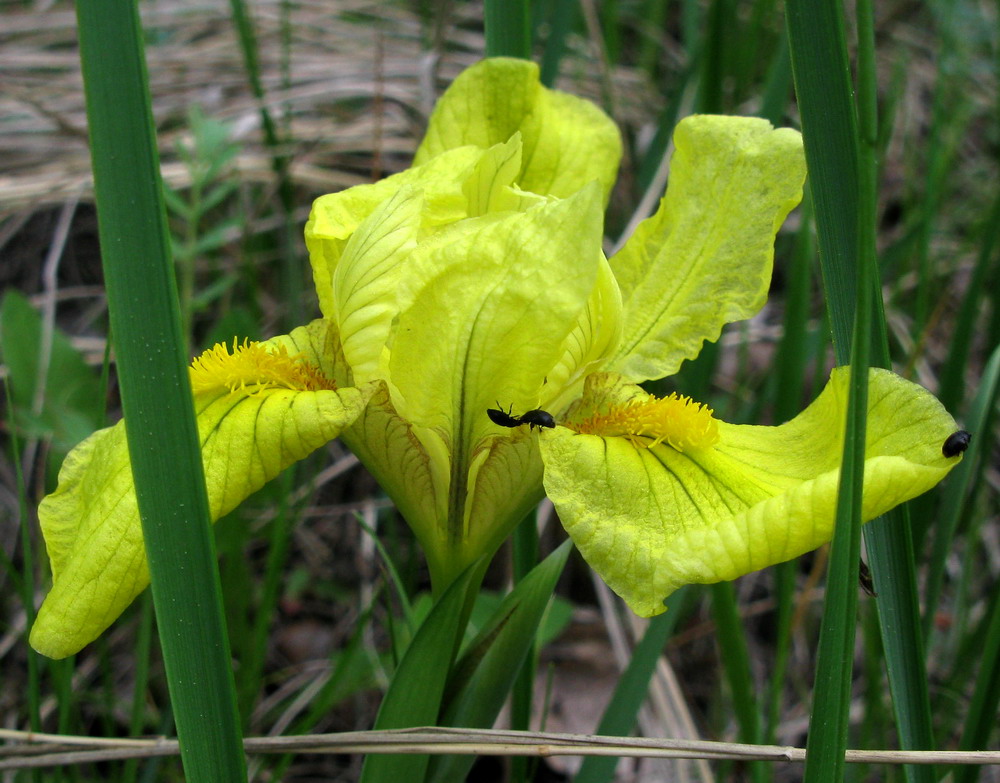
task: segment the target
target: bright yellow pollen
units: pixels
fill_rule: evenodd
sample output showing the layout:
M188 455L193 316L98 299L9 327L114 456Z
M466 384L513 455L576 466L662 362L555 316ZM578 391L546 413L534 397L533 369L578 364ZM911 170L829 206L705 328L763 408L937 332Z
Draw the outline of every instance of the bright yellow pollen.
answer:
M202 392L225 388L232 392L249 390L252 395L271 388L283 388L303 391L336 390L335 383L323 375L319 368L303 359L303 354L289 355L286 346L266 346L259 342L245 339L242 345L238 345L234 338L232 354L224 343L217 344L194 360L190 369L190 376L194 392Z
M625 437L638 447L650 448L664 442L681 452L712 447L718 440L718 421L712 417L713 411L705 405L694 402L691 398L674 393L667 397L659 398L650 394L647 399L637 398L624 405L613 406L603 412L596 413L580 423L568 425L580 432L602 436Z

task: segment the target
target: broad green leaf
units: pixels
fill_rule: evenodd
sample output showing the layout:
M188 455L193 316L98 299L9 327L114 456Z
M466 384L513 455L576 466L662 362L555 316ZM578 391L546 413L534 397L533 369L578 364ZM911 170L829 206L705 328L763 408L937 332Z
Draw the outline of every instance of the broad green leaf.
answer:
M479 572L479 564L472 564L453 581L423 621L395 671L376 718L374 730L383 730L438 725L438 718L447 679L463 631L467 593ZM425 755L397 754L371 754L366 757L360 783L395 783L424 780L429 758Z
M43 351L41 344L43 333L41 316L22 294L10 289L4 295L0 310L0 354L10 373L11 403L18 423L43 436L52 436L58 449L67 450L90 434L102 423L103 403L97 373L87 365L58 328L52 332L47 371L41 396L42 406L36 413L33 408L38 390L39 365Z
M448 684L448 701L441 725L480 728L491 728L505 702L522 664L536 639L541 622L572 547L571 541L566 541L528 574L503 601L491 619L468 645L455 666L453 675ZM434 783L462 782L476 759L472 756L438 756L433 759L427 778Z

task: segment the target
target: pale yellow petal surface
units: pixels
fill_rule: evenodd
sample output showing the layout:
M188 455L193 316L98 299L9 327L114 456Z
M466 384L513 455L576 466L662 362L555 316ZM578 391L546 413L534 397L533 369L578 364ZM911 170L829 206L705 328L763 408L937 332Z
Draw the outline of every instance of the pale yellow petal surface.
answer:
M600 257L601 207L597 187L589 187L567 200L539 205L524 213L508 213L469 220L421 245L414 253L400 288L401 315L391 349L390 376L401 397L400 413L419 426L434 429L456 440L446 444L458 455L466 454L483 434L497 432L484 413L499 402L523 410L536 406L546 375L560 357L562 340L574 329L595 284Z
M536 435L526 427L520 427L482 440L472 456L468 484L471 489L470 501L467 513L467 547L470 552L494 552L514 529L543 498L542 480L542 467Z
M683 584L724 581L802 554L830 540L835 513L849 372L845 367L835 371L820 397L794 420L777 427L741 426L719 423L719 441L714 447L682 453L665 444L639 449L626 438L580 434L562 426L541 436L546 488L566 528L589 564L639 615L650 616L663 611L662 600ZM863 514L866 521L935 486L960 459L942 456L942 442L957 429L953 419L927 391L889 372L873 369L870 376L869 427L866 450ZM595 378L594 383L614 386L605 376Z
M620 290L608 263L602 254L598 267L597 282L577 325L564 341L562 357L546 376L546 385L540 401L541 407L558 414L573 400L579 396L587 373L601 369L603 364L616 350L621 336L622 306Z
M352 369L356 383L372 379L378 370L391 325L398 314L397 291L403 267L419 238L423 200L422 192L412 186L404 186L379 206L363 221L347 243L339 263L333 273L333 306L345 358Z
M48 656L60 659L78 650L98 636L146 586L149 580L123 422L94 434L70 453L61 469L58 488L39 505L39 518L52 567L53 585L39 611L30 639L33 648ZM238 389L215 388L195 394L195 406L202 447L211 518L221 517L289 465L332 439L362 412L369 392L356 389L301 391L271 385ZM283 340L290 345L314 345L323 339L321 330L302 328Z
M466 217L467 199L462 187L483 155L483 149L469 146L451 150L420 167L413 167L372 184L358 185L339 192L322 196L315 200L305 228L305 236L321 311L328 318L334 318L333 274L348 241L360 224L379 206L404 186L410 185L421 190L424 199L423 220L426 226L444 225Z
M675 373L683 361L697 356L704 341L716 341L724 324L751 316L763 305L771 279L774 236L789 211L800 201L806 171L800 134L790 129L774 130L767 121L757 118L698 115L683 119L674 131L675 148L667 191L656 214L641 223L611 264L622 291L624 306L624 331L618 354L606 368L637 381L659 378Z
M341 433L341 439L362 462L392 499L420 541L433 573L447 566L441 562L442 553L435 523L446 514L449 456L440 441L431 443L429 449L414 431L413 425L398 414L384 382L375 382L375 390L367 406L355 422Z
M561 344L576 325L594 286L600 259L600 194L595 184L567 200L543 204L524 213L508 213L464 221L461 226L420 245L413 256L400 291L401 313L392 343L389 372L399 413L413 424L413 431L429 455L444 451L448 474L435 473L435 496L445 501L445 513L436 518L438 545L447 551L446 566L467 566L463 559L467 553L482 554L481 543L509 530L510 516L525 506L525 490L536 498L537 482L524 489L531 475L512 474L501 479L495 471L506 460L528 465L529 453L485 453L484 443L509 433L491 422L485 411L500 404L523 412L538 405L547 373L561 356ZM484 497L474 505L468 502L480 480L503 505L498 507ZM485 516L470 516L474 506Z
M525 60L506 58L492 58L480 62L461 73L436 104L426 135L413 161L418 165L456 147L471 144L484 148L506 141L519 130L523 138L524 150L517 184L526 191L565 198L593 180L598 180L605 202L614 183L621 154L621 143L618 131L611 119L592 103L569 94L543 87L539 81L538 66Z
M476 217L498 211L524 211L534 204L540 203L545 198L537 194L526 192L514 187L521 168L522 146L520 133L515 133L510 140L487 149L464 186L464 191L468 200L468 217Z

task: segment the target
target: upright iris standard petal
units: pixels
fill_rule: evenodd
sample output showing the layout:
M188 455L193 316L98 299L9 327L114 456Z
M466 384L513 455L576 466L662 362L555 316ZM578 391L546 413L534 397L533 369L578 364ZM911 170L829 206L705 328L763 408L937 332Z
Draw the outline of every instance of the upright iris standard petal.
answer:
M599 181L605 202L614 183L621 154L620 134L611 119L593 104L570 94L546 88L540 84L538 66L525 60L492 57L466 69L450 86L437 103L426 134L413 163L418 165L452 149L469 144L484 148L505 142L518 132L523 136L524 151L518 181L521 188L530 192L566 198L594 180Z
M489 426L483 412L500 398L507 404L534 407L546 375L562 354L561 342L574 330L594 287L600 262L600 200L595 186L565 200L541 204L523 213L503 213L465 221L421 244L408 261L407 272L399 287L400 313L389 366L391 379L405 405L405 414L412 422L463 438Z
M328 325L319 322L266 344L247 344L231 353L223 345L204 355L193 371L196 413L201 442L211 517L217 520L289 465L336 437L342 428L356 419L364 408L369 391L355 388L338 389L320 365L330 363L315 354L328 346ZM97 637L150 582L123 422L95 433L72 451L61 469L58 489L41 502L38 513L52 568L53 585L39 611L29 639L35 650L58 659L72 654Z
M574 329L563 342L563 351L559 361L546 376L546 392L543 404L557 412L564 410L580 393L587 373L600 369L608 358L613 355L621 338L622 306L620 290L608 263L602 254L598 266L597 280L586 307Z
M419 188L424 199L422 219L425 226L445 225L466 217L468 204L463 186L483 156L483 149L468 146L448 151L422 166L410 168L372 184L355 186L339 192L321 196L314 203L304 231L321 311L327 318L335 318L333 295L333 275L348 242L359 226L381 204L402 188L411 185Z
M684 360L695 358L705 340L715 341L726 323L753 316L764 303L771 278L775 234L789 212L800 200L806 169L800 134L790 129L774 130L767 121L758 118L694 116L681 120L674 133L675 147L667 191L656 214L642 222L622 250L612 257L611 264L622 291L624 306L623 334L617 355L605 368L637 381L659 378L674 374Z
M396 295L404 263L416 245L421 226L421 214L424 202L422 191L412 186L404 186L378 207L360 225L347 244L342 257L333 274L333 291L334 318L337 324L346 361L350 366L356 381L372 379L378 373L392 324L398 313Z
M569 425L541 435L545 487L565 526L591 567L642 616L651 616L663 611L663 599L683 584L728 580L809 551L830 540L835 515L850 369L838 368L820 396L795 419L777 427L731 425L712 419L715 435L683 439L684 423L668 415L664 432L673 429L659 444L646 419L641 432L623 432L623 410L645 404L648 394L613 375L594 375ZM953 419L930 393L890 372L872 368L870 378L863 509L866 521L936 485L961 458L944 458L941 445L957 428ZM706 419L701 415L691 418L702 426Z
M596 283L599 264L600 193L591 186L570 199L541 204L523 213L501 213L467 221L422 243L408 261L406 275L400 286L400 313L393 337L388 369L400 414L410 422L429 455L440 454L448 472L439 475L439 497L446 498L445 512L439 519L438 541L453 553L452 566L462 568L468 553L483 554L485 543L509 530L509 515L522 508L522 496L537 497L537 470L509 474L505 476L506 491L494 494L505 501L506 507L494 507L481 519L469 519L469 501L480 466L501 464L487 457L489 441L502 434L485 414L499 400L523 410L538 406L539 396L546 393L546 376L562 355L562 341L574 330ZM489 479L495 488L501 477L495 474ZM526 454L511 459L523 463Z

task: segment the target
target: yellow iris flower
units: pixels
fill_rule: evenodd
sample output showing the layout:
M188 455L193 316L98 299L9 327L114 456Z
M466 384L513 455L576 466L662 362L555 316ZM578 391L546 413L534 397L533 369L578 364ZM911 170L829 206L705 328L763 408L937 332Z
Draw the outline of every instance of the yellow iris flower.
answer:
M414 530L426 554L435 588L440 591L469 564L494 551L546 492L583 556L637 613L648 616L663 611L663 598L683 583L727 580L813 549L832 537L847 391L847 373L838 369L819 398L795 419L778 427L736 426L715 419L709 409L683 397L653 398L635 384L672 375L727 323L749 317L761 308L770 282L775 232L800 198L806 170L799 133L752 118L693 116L678 124L668 190L657 210L609 261L602 251L602 215L622 153L617 129L601 111L586 101L541 86L533 63L495 58L464 72L440 100L411 168L387 179L317 199L305 231L323 318L270 341L215 348L195 360L191 371L212 513L217 519L290 464L339 435L374 474ZM30 635L34 648L55 658L73 653L101 633L149 582L122 423L87 438L66 459L57 489L38 508L55 580ZM863 513L867 520L935 485L959 460L940 451L956 424L928 392L886 371L871 370ZM551 413L556 426L533 426L517 423L529 409Z

